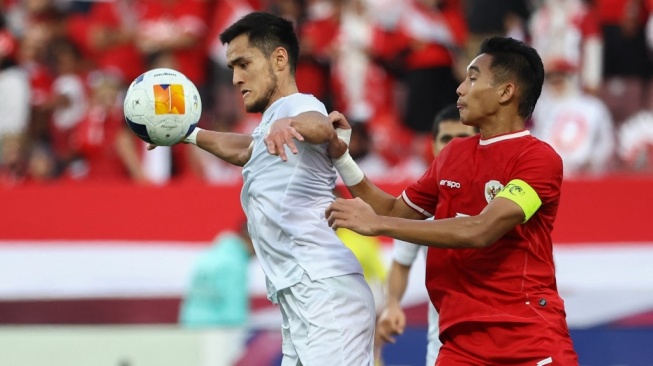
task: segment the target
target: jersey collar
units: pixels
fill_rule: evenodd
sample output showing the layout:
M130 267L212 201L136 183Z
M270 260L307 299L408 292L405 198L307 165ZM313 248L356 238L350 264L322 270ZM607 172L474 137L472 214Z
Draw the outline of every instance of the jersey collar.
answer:
M506 134L498 135L488 139L482 139L482 137L479 141L479 145L484 146L492 144L498 142L502 141L521 137L528 136L530 135L530 131L526 130L525 130L520 131Z

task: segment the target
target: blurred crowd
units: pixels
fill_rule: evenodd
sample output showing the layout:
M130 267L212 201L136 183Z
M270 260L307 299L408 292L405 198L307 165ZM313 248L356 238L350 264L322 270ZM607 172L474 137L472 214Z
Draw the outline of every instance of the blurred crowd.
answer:
M163 184L172 180L198 180L216 184L239 182L241 171L191 145L182 144L145 153L145 144L128 131L122 117L122 102L129 83L146 70L158 67L175 68L188 76L201 91L204 107L201 127L213 130L251 132L260 116L246 114L232 83L219 33L236 19L253 10L271 11L295 22L302 48L296 77L301 92L313 94L331 109L342 111L354 125L351 152L370 178L380 181L410 180L420 176L433 158L430 147L432 119L438 111L457 100L456 89L483 38L494 35L512 36L534 46L541 54L547 73L543 94L529 123L532 133L551 144L563 158L566 177L599 175L617 171L653 174L653 0L94 0L0 0L0 187L59 181L121 180L145 184Z

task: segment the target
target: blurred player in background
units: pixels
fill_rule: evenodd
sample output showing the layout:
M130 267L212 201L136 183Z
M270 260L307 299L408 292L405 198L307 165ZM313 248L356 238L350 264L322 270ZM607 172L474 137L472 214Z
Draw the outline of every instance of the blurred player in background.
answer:
M420 249L424 249L425 254L427 247L414 244L400 240L394 240L393 247L393 258L388 275L385 306L377 323L376 335L382 344L387 342L395 343L394 336L402 334L406 324L405 314L401 306L401 301L406 290L411 267L418 255ZM474 127L461 123L458 109L455 104L443 108L434 119L432 131L433 140L431 144L435 158L451 140L458 137L469 137L476 133ZM426 362L427 366L434 366L441 343L439 339L438 314L429 300L428 309L428 332L427 337L428 341Z
M247 325L250 313L249 274L251 259L254 254L254 247L247 230L246 220L243 220L238 230L222 232L217 235L213 243L200 254L194 264L192 274L180 308L179 321L183 327L191 329L200 329L206 332L217 330L222 334L228 334L228 337L219 337L219 342L206 357L210 359L212 364L234 364L246 343Z
M541 59L535 50L511 38L495 37L484 40L478 56L467 67L467 76L457 90L460 115L463 124L478 127L481 134L451 141L438 156L424 175L397 197L385 193L368 180L348 155L340 142L329 150L339 172L355 199L337 199L327 210L328 223L335 229L345 227L364 235L382 235L431 247L427 254L426 283L430 298L440 316L440 339L442 343L436 366L472 365L579 365L569 334L563 302L558 293L553 259L551 233L559 204L563 161L549 145L531 136L525 128L525 121L532 113L542 88L544 71ZM341 114L333 112L330 119L341 129L349 125ZM434 221L421 221L432 216Z
M279 305L282 315L283 365L372 365L375 314L373 297L356 257L338 238L325 219L325 210L336 199L332 193L337 178L326 148L333 139L336 146L343 146L327 116L325 106L313 96L299 93L294 76L299 50L299 44L291 22L268 13L254 12L245 16L227 28L220 36L221 43L227 44L227 65L233 72L233 83L241 92L247 113L263 113L261 122L251 135L195 129L184 142L194 144L228 162L243 167L244 184L241 195L241 202L248 219L248 227L258 259L266 275L268 298Z

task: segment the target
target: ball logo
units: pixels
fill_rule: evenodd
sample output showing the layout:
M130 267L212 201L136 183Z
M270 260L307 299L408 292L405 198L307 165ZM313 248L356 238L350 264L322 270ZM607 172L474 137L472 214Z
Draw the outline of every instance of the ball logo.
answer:
M155 104L155 114L159 115L162 114L185 114L185 99L183 85L179 84L161 84L159 85L153 85L153 89Z

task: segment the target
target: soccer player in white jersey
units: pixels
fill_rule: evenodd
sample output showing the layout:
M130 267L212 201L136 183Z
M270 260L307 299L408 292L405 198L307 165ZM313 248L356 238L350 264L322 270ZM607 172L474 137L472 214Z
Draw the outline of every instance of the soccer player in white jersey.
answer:
M343 144L329 121L324 105L313 96L299 93L294 77L299 51L299 43L291 22L268 13L253 12L236 21L220 35L221 42L227 45L227 64L233 71L233 84L241 91L246 110L251 113L262 113L262 121L251 135L224 133L195 129L186 140L228 162L243 167L244 184L241 195L241 203L248 219L248 227L258 259L266 275L268 298L279 305L282 314L283 366L298 365L320 366L345 365L350 366L373 365L373 349L375 310L372 294L363 276L361 267L355 256L338 238L325 219L325 210L335 199L332 192L336 182L336 172L327 152L328 143Z
M405 326L405 315L400 303L407 288L409 272L421 249L426 252L427 247L395 239L393 243L393 258L388 275L385 308L378 319L377 328L377 337L384 343L395 343L395 336L403 333ZM432 146L433 153L435 157L453 138L473 136L476 132L474 127L465 125L461 123L458 110L455 104L443 108L434 118L432 133L433 137ZM428 332L427 336L428 342L426 360L426 366L434 366L441 343L438 334L438 314L429 300L428 305Z

